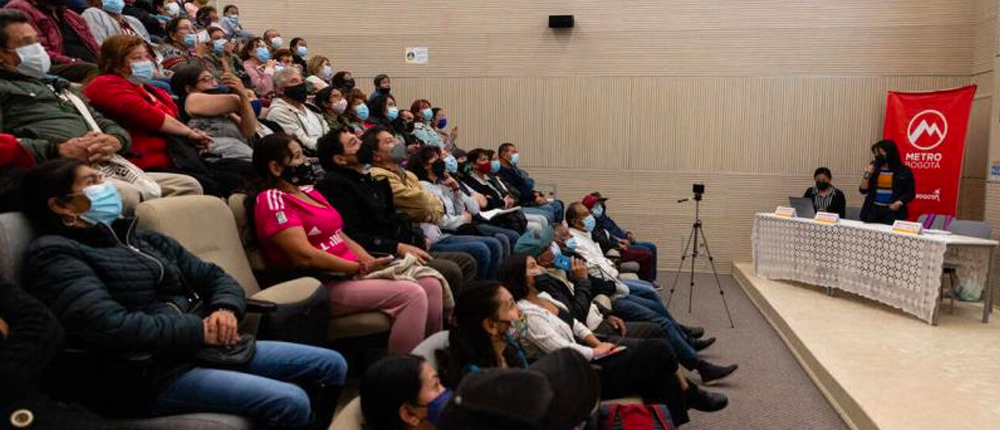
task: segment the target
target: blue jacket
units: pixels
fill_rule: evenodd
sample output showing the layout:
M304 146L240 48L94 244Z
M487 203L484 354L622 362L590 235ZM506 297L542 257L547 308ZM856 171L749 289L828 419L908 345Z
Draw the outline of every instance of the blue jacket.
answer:
M500 168L498 174L505 182L516 189L520 201L518 202L523 206L534 206L534 189L535 181L520 169L513 167L507 167L505 166Z
M609 233L614 237L618 239L627 239L627 232L618 226L615 221L606 214L606 213L601 216L596 218L597 224Z

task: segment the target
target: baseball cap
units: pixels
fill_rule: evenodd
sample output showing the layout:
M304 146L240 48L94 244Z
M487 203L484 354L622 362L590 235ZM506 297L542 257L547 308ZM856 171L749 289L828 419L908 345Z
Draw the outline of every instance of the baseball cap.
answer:
M554 232L552 228L548 226L544 226L539 230L529 230L519 238L514 247L514 253L519 254L525 254L533 256L537 256L550 246L553 240Z
M570 349L562 349L540 359L526 369L494 369L466 376L442 414L438 429L443 430L475 429L480 430L511 430L526 429L549 430L569 430L589 419L598 406L600 397L600 383L596 372L582 355Z
M593 209L596 204L600 202L604 202L609 199L602 197L600 193L595 191L583 197L582 204L589 209Z

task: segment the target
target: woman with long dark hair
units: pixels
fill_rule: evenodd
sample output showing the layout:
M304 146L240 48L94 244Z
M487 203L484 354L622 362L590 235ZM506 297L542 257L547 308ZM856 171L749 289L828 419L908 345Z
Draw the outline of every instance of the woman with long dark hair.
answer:
M392 317L393 321L389 337L389 352L394 353L408 353L429 334L440 331L442 322L443 286L436 278L420 278L415 282L379 279L361 279L367 275L385 268L391 263L391 257L375 258L343 232L343 220L337 210L311 185L315 179L313 167L308 162L296 137L284 134L273 134L261 140L254 152L253 163L259 178L250 190L246 201L249 224L255 226L256 238L268 263L278 267L345 273L351 276L351 281L329 283L331 314L344 315L365 311L380 311Z
M860 216L862 221L871 223L892 224L897 220L905 220L909 217L908 204L916 197L914 176L911 169L902 162L896 143L887 139L875 143L872 147L874 160L870 162L859 187L859 191L866 196Z
M433 429L437 424L441 412L453 393L441 383L437 372L423 357L411 355L386 358L369 366L361 380L359 391L366 430L410 430Z

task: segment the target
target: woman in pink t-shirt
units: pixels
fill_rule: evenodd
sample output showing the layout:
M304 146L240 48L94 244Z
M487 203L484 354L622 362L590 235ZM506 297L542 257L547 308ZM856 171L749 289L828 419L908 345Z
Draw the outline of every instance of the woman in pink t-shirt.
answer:
M254 205L248 212L251 216L262 251L269 264L351 274L357 279L386 267L392 258L374 258L342 231L343 221L339 213L312 187L303 185L312 182L312 167L307 163L300 144L292 135L276 134L263 139L255 149L253 162L261 179L247 201ZM332 315L343 315L366 311L380 311L394 318L389 338L389 353L408 353L427 336L441 329L443 290L439 279L427 277L419 279L417 283L391 280L354 280L329 284Z

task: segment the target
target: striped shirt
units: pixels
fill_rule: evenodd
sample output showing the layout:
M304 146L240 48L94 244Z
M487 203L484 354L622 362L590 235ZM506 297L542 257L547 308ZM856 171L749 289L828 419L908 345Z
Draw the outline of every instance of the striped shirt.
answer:
M877 178L877 187L875 197L875 204L883 206L887 206L891 204L892 193L893 171L886 169L881 169Z
M830 193L825 196L821 195L821 191L816 187L813 187L812 193L813 195L813 206L816 211L827 211L832 202L833 198L836 193L834 188L831 186L829 187Z

